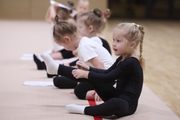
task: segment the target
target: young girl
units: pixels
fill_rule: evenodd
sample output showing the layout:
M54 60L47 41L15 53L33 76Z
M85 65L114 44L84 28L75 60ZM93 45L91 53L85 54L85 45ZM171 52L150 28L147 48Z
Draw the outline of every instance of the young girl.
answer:
M93 68L87 66L81 62L78 62L77 65L80 69L68 67L61 65L57 65L49 55L43 54L41 55L45 62L48 67L48 72L51 73L66 76L77 81L83 82L87 82L93 86L98 94L104 102L104 103L94 106L81 106L73 104L66 105L67 110L71 113L76 113L89 115L96 116L108 116L115 115L119 117L125 116L133 114L136 110L138 105L138 101L142 90L143 82L143 71L141 66L143 65L142 51L143 41L144 34L143 27L134 23L122 23L117 25L113 32L113 48L115 55L119 56L113 65L107 70L102 70ZM136 56L135 50L139 43L140 49L140 56ZM117 80L117 84L116 87L107 83ZM65 40L65 37L61 38ZM85 70L79 70L81 69Z
M64 20L68 20L67 21L72 23L75 24L75 23L74 19L70 16L71 12L73 9L73 2L69 0L68 0L67 4L64 4L58 3L54 1L52 2L51 0L51 4L50 7L49 7L45 17L46 21L50 23L52 27L54 26L55 22L54 17L55 19L55 15L59 15L60 19ZM73 53L71 52L73 51L68 51L64 49L64 47L59 45L54 42L54 39L53 41L53 45L54 47L51 53L50 54L53 59L58 60L66 59L74 57ZM36 63L38 71L39 70L44 70L45 68L44 62L36 55L34 54L33 56L35 64ZM50 77L54 77L52 76L47 74L49 78Z
M78 45L74 44L74 45L78 46L78 57L80 60L93 67L104 69L106 69L110 67L113 63L113 60L111 55L109 54L111 53L109 45L106 40L105 48L106 46L107 50L103 48L103 46L105 42L105 40L101 40L100 38L96 36L97 32L99 29L101 25L102 21L102 12L98 9L94 9L94 10L83 14L78 18L77 23L78 32L83 36L87 36L87 37L91 38L88 42L87 39L85 44L85 40L80 40L82 41L78 42ZM77 82L67 78L65 77L60 76L53 78L54 85L59 88L74 88L75 86L75 95L80 99L94 99L94 98L96 94L95 93L94 91L88 91L93 89L89 84L85 83L81 83L77 85ZM59 28L61 24L57 24L57 25ZM60 35L61 31L57 31ZM109 53L106 51L109 50ZM97 98L98 100L98 97L96 96ZM98 46L97 44L98 42Z
M89 0L79 0L77 5L76 8L77 13L74 18L76 20L78 20L76 19L84 13L88 12L89 10Z

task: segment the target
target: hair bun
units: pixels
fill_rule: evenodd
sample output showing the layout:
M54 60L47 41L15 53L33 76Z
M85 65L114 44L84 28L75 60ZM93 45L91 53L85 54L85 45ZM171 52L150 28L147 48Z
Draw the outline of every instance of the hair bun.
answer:
M55 17L55 22L58 23L59 22L59 18L60 18L57 14Z
M94 8L96 9L93 9L93 13L99 17L102 17L102 13L101 10L97 9L99 8Z

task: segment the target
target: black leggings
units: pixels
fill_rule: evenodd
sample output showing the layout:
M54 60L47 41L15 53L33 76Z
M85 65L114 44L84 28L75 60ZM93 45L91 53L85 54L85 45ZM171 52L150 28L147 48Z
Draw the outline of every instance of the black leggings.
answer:
M54 86L58 87L56 88L65 89L69 89L73 88L74 90L74 92L77 98L81 99L85 99L86 98L86 94L89 90L93 90L93 88L90 84L86 82L82 82L78 84L77 84L78 82L73 80L66 77L60 76L56 77L53 79Z
M72 70L76 68L67 67L67 66L60 65L58 70L58 74L61 75L65 76L76 81L83 82L87 82L91 85L92 85L95 90L97 93L101 98L101 99L105 102L99 105L86 107L84 112L86 115L99 116L106 116L115 115L119 117L125 116L128 115L132 114L135 112L130 112L129 105L129 104L126 100L119 98L118 97L119 94L118 91L114 88L112 84L102 83L97 82L97 80L91 80L91 81L87 79L83 78L79 79L76 79L72 74Z
M73 53L71 52L73 51L69 51L64 49L58 52L60 52L61 53L63 58L65 59L74 57Z
M55 86L58 88L64 89L68 89L75 88L77 84L77 81L75 81L66 77L60 76L56 76L58 77L53 78L54 87Z

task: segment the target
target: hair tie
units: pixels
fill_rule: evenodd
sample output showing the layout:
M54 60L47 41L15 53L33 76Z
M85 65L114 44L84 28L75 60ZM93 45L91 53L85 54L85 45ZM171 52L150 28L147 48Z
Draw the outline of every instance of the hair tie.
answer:
M140 26L141 25L135 24L135 26L139 28Z
M57 22L59 23L61 20L59 18Z
M60 20L58 15L56 15L55 18L56 23L58 23L62 20Z
M107 16L106 12L104 12L102 13L105 18L107 17Z

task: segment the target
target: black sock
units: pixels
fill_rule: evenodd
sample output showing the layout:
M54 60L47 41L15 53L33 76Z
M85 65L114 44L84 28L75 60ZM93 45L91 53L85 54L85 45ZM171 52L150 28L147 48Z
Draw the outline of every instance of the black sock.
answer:
M40 70L44 70L45 69L43 65L43 62L40 61L34 53L33 55L33 59L37 66L37 69Z

